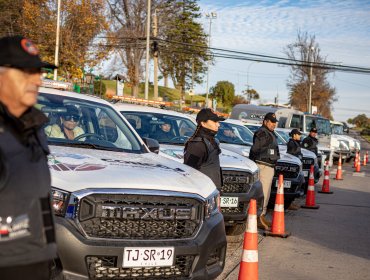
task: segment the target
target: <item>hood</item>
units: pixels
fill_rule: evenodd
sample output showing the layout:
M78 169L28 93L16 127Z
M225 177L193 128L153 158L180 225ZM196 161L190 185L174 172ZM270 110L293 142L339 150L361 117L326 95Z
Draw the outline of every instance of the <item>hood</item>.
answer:
M249 171L253 173L257 171L258 169L257 165L252 161L245 157L238 155L240 154L224 149L221 145L220 164L222 168L239 169L239 170L243 169ZM183 163L184 146L170 145L160 144L160 154L164 154L165 157L171 158L179 162Z
M215 190L215 186L209 178L200 172L183 164L165 158L153 153L137 154L68 147L50 146L51 153L48 157L49 167L51 171L53 187L72 192L84 189L95 188L119 188L128 189L159 190L190 193L197 194L205 198L209 196Z
M349 142L349 146L351 150L353 150L357 148L356 146L356 142L359 140L357 140L352 137L345 135L337 135L342 137L340 138L346 140Z
M333 134L331 136L331 146L332 146L334 150L350 150L349 141L343 135L339 135Z

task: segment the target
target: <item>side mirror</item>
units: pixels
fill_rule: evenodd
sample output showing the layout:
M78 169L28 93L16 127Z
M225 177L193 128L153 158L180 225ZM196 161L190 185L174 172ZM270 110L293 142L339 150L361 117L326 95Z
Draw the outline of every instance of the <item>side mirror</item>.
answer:
M145 137L142 137L142 139L151 152L158 154L159 152L159 150L160 146L158 141L154 139Z

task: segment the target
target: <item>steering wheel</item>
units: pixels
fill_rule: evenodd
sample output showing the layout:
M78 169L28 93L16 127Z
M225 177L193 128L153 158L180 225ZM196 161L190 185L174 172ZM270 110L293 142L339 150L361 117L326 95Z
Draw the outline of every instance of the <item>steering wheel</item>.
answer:
M171 140L170 138L170 142L175 142L179 141L184 142L188 139L190 138L186 136L177 136L173 137Z
M99 140L105 140L104 136L93 133L84 133L80 135L79 135L73 139L77 141L82 138L97 138Z

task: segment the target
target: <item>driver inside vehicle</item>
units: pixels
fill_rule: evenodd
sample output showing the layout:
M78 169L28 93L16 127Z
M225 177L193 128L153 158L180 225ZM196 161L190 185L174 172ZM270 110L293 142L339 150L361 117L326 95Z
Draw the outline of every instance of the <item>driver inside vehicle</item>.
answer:
M164 120L164 121L162 124L158 125L157 129L153 136L157 141L162 142L167 142L174 138L175 136L172 130L171 131L172 126L171 125L168 121Z
M72 105L65 105L66 111L61 114L59 119L59 123L53 124L45 127L45 132L48 137L55 138L61 138L71 140L73 140L80 135L85 134L84 130L80 127L78 125L80 118L78 109Z
M239 139L232 130L231 128L225 128L223 129L219 129L219 132L218 132L216 137L222 142L228 143L233 142L235 142L239 140Z

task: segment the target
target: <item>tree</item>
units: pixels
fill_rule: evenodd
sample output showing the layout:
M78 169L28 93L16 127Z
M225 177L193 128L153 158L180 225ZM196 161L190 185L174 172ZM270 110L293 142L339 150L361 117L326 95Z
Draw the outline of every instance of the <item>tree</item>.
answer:
M226 107L230 107L233 103L235 96L235 89L234 85L230 82L226 81L219 81L215 86L210 89L211 95L211 97L216 99L218 102L222 102L223 106Z
M159 36L162 40L159 57L160 61L160 67L163 77L170 76L175 86L181 90L181 99L186 89L190 88L193 81L198 84L202 82L202 78L207 68L206 64L210 59L210 55L207 49L207 37L201 25L197 20L201 16L199 7L196 0L185 0L181 1L169 1L162 8L170 11L167 22L164 26L159 29Z
M233 107L234 106L238 104L247 104L250 102L243 96L239 95L235 95L234 99L232 103Z
M309 86L310 68L311 61L313 65L326 62L326 58L321 55L319 46L316 42L315 36L310 36L306 33L301 33L299 30L296 42L288 45L284 50L284 52L291 61L302 61L307 62L303 66L298 62L290 67L291 73L286 86L290 89L290 104L301 111L308 111ZM311 80L312 88L312 105L318 107L318 112L327 118L331 118L331 114L332 104L337 101L335 88L330 86L329 82L327 80L327 76L331 71L327 69L317 68L313 67L313 79Z
M249 89L249 88L245 91L242 92L247 96L247 100L250 105L252 99L255 100L259 99L260 97L258 93L255 89Z
M356 125L356 127L361 127L359 128L366 127L369 125L370 121L367 117L366 114L360 114L358 115L352 119L348 119L348 123Z

